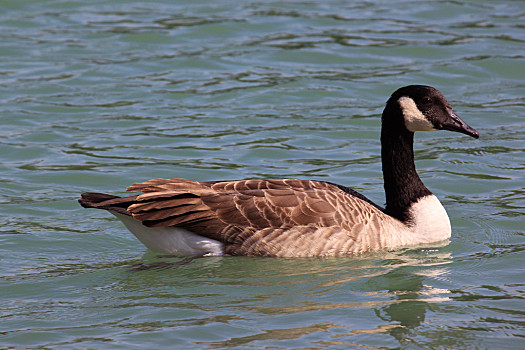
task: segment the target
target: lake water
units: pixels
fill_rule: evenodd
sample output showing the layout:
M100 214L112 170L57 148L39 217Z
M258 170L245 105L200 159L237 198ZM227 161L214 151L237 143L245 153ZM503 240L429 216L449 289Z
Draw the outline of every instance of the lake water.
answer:
M525 349L525 190L525 32L524 1L189 1L1 1L0 6L0 218L0 348L218 349ZM479 141L451 132L420 133L415 137L416 163L424 183L441 199L451 218L453 232L450 245L434 249L414 249L329 259L281 259L236 257L189 259L162 256L148 251L113 217L102 211L83 209L75 202L81 192L92 191L121 194L128 185L157 177L181 177L200 180L295 177L331 181L353 187L378 203L384 204L379 145L380 114L389 95L400 86L417 83L440 88L462 118L481 133Z

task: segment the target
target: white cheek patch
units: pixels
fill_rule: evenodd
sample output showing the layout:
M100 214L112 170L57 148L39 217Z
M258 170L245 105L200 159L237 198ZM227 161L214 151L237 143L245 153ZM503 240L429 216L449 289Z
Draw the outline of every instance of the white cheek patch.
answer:
M413 132L418 131L432 131L436 130L432 124L423 114L419 109L413 99L404 95L403 97L399 98L398 102L401 108L405 121L405 125L408 130Z

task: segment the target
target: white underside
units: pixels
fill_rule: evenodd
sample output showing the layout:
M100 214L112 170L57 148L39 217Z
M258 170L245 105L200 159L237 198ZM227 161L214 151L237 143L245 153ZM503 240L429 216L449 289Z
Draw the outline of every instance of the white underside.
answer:
M203 237L181 228L173 227L158 227L152 228L144 226L141 222L130 216L111 211L110 212L123 222L130 232L134 234L140 242L144 244L149 249L153 251L168 254L187 256L223 256L223 245L221 242Z

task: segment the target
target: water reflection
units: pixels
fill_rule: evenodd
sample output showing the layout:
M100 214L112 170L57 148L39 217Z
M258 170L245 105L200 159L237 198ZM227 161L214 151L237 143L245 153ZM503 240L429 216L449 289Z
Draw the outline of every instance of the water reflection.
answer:
M2 69L2 200L4 213L1 288L2 343L6 346L95 348L148 346L153 338L162 347L351 348L475 348L475 337L484 342L479 348L522 348L523 330L523 167L518 160L523 150L523 6L521 2L409 1L410 7L398 8L388 1L345 2L232 2L109 2L96 6L78 1L13 2L2 2L1 45L5 63ZM333 259L298 260L230 258L186 260L149 254L139 259L141 248L107 218L92 219L76 205L77 194L87 190L113 191L134 180L178 176L202 180L256 177L306 177L356 185L364 193L382 197L377 128L384 98L400 85L417 82L437 84L474 125L482 125L484 139L475 145L442 134L418 136L417 153L425 183L443 198L455 226L454 260L429 251Z
M390 305L375 309L376 314L381 320L386 321L391 324L397 324L401 327L394 327L387 330L394 337L399 340L404 339L409 330L420 326L425 320L425 315L430 305L427 301L421 300L421 293L424 287L423 282L424 278L406 271L405 269L401 268L391 271L383 276L383 280L388 281L384 287L388 288L388 293L393 296L397 302Z
M218 323L241 330L246 334L219 341L203 342L212 348L239 346L254 346L262 340L274 340L282 342L305 339L318 332L329 333L335 344L355 345L367 334L379 334L392 337L402 343L425 322L427 312L438 304L449 300L450 290L434 286L447 281L449 272L446 265L451 261L450 253L434 249L423 249L400 252L390 252L357 257L320 259L279 259L234 257L212 258L187 258L165 257L148 252L139 264L129 265L119 275L119 281L112 286L116 299L111 302L129 310L138 310L142 307L147 306L168 310L169 317L162 321L164 327L174 327L173 324L189 324L185 314L198 312L199 316L190 322L205 325ZM245 332L247 325L256 323L261 316L275 317L275 325L263 330ZM364 317L368 320L362 323L358 320ZM287 321L295 327L286 327ZM377 321L370 321L374 315Z

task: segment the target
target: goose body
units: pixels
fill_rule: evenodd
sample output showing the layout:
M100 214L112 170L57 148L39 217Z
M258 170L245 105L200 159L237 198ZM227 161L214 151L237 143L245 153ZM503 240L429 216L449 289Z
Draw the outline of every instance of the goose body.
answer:
M98 193L84 193L79 201L83 207L106 209L119 218L132 233L149 249L163 253L181 255L235 255L291 257L334 256L437 242L448 239L451 234L450 222L445 210L437 198L424 186L415 169L413 151L413 136L415 131L449 130L459 132L478 138L480 134L456 116L440 91L428 86L410 85L399 89L390 97L383 112L381 137L383 173L387 207L382 208L357 192L343 186L327 182L292 179L250 180L203 182L182 179L155 179L128 187L126 191L137 191L143 194L129 197L119 197Z

